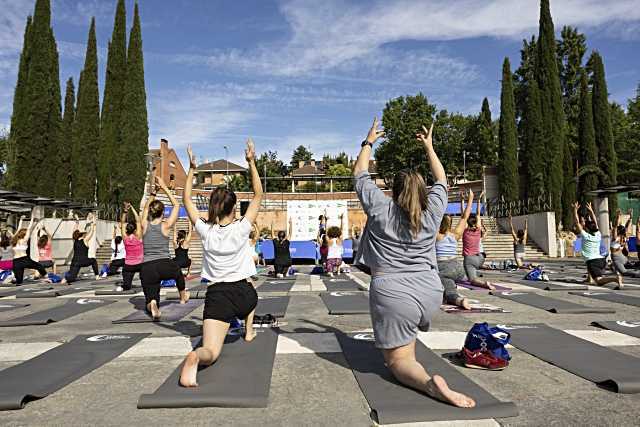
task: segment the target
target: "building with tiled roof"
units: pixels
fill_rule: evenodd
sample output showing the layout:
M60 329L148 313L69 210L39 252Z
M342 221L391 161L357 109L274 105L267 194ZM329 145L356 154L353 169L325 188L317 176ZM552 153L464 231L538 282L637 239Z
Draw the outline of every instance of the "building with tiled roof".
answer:
M206 189L211 188L225 184L225 176L229 175L229 179L234 176L245 175L248 169L225 159L220 159L198 165L195 172L196 182L196 186L199 188Z

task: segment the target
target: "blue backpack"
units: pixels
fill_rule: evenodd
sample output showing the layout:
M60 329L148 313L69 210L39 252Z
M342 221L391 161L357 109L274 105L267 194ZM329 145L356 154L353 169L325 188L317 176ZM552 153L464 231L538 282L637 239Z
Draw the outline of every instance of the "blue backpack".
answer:
M48 273L47 276L51 283L59 283L62 281L62 277L52 273Z
M176 286L176 281L173 279L168 279L166 280L162 280L160 283L161 288L174 287Z
M3 281L12 275L12 270L2 270L4 271L0 271L0 281Z
M510 333L502 328L496 327L491 327L485 322L483 323L475 323L467 335L465 340L464 347L471 351L476 351L487 350L497 357L507 361L512 358L505 347L510 341Z
M109 266L107 264L103 264L103 265L100 271L100 276L107 275L109 272Z
M525 280L538 281L545 281L545 274L542 268L540 267L535 267L535 268L528 272L525 276Z

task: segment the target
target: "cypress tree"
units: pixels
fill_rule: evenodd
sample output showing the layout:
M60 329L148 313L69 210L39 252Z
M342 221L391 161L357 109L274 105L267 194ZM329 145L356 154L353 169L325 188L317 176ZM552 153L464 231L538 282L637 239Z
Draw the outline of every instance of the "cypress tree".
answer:
M50 157L57 149L60 125L60 100L54 98L60 94L59 85L59 76L55 75L58 69L57 60L57 50L50 23L51 17L50 0L37 0L29 33L28 55L29 59L27 77L23 97L19 102L24 102L24 117L27 119L23 128L18 127L17 135L12 144L14 162L11 177L12 187L18 190L47 195L52 193L52 178L55 174L55 170L49 166Z
M563 187L563 169L565 122L560 81L558 69L554 26L550 11L549 0L541 0L539 37L537 43L537 56L535 74L540 92L540 98L542 125L542 134L545 145L545 152L548 166L546 175L547 189L552 199L552 207L556 212L556 218L561 218L562 210L561 200Z
M55 182L57 181L58 171L61 166L60 151L60 146L62 142L62 114L61 95L59 65L59 58L53 30L50 30L49 47L52 59L50 64L51 68L51 85L50 104L48 120L49 148L44 161L46 166L42 172L40 179L43 185L41 189L40 193L48 196L55 196L56 189Z
M506 201L514 201L519 199L519 175L517 153L517 135L515 113L515 106L510 63L508 58L505 58L503 65L503 70L501 96L501 107L499 127L499 144L498 173L500 192Z
M607 186L613 186L617 184L617 157L613 141L610 106L608 99L608 91L605 76L605 71L602 58L598 52L593 52L589 60L589 66L592 70L592 93L593 121L595 132L595 136L598 147L599 157L599 163L603 172L600 176L600 185L604 187ZM615 215L617 208L617 196L613 195L609 197L609 211L612 217Z
M119 202L124 200L136 203L141 199L146 178L146 156L148 152L148 127L144 70L141 29L138 5L136 2L134 9L134 20L130 35L127 56L127 70L122 114L123 143L117 148L119 161L118 166L114 171L117 175L116 199Z
M523 118L523 131L525 150L527 173L527 197L534 199L545 195L546 176L548 166L548 156L542 135L543 130L542 125L542 118L540 96L540 92L536 80L531 80L528 84L527 102Z
M467 154L467 171L469 176L473 179L480 179L482 175L482 165L495 165L497 149L489 104L486 97L483 100L480 114L474 119L465 139L465 150Z
M75 119L75 89L72 77L67 80L66 86L66 90L64 112L62 123L61 139L59 147L59 156L60 164L57 172L55 197L59 198L68 199L70 195L70 189L72 169L72 164L71 155L73 147L73 127Z
M71 155L72 169L72 197L76 200L91 203L95 202L96 176L96 162L100 136L100 115L98 80L98 66L95 19L92 17L88 38L84 68L81 74L78 89L78 95L76 117L73 128L73 147Z
M10 134L7 143L7 172L5 184L7 188L13 189L17 189L16 183L14 177L14 172L19 165L16 164L17 156L16 152L17 148L15 142L19 137L20 133L25 131L28 121L28 105L26 101L26 93L28 73L30 58L30 31L33 17L29 16L26 23L23 41L23 47L20 58L17 82L14 93Z
M580 110L579 133L578 135L580 167L578 171L580 200L583 202L592 198L588 197L584 193L597 189L599 180L598 177L598 149L596 143L592 107L592 101L587 79L586 72L581 75L580 96Z
M109 45L101 119L101 141L98 154L98 182L97 195L100 203L114 202L112 190L113 171L119 167L116 148L123 144L123 138L121 126L127 67L126 66L126 13L124 0L118 0L115 17L113 32Z

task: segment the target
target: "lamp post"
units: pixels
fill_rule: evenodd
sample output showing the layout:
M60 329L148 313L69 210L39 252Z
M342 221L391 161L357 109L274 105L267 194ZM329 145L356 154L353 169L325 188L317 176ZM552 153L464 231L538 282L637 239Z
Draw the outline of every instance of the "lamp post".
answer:
M227 184L228 186L229 165L228 160L228 148L225 144L224 148L225 152L226 170L225 177L225 181Z

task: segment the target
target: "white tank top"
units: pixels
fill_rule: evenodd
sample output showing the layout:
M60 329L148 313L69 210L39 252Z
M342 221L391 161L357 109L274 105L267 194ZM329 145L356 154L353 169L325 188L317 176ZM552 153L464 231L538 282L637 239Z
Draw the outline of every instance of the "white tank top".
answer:
M340 245L335 241L329 245L327 258L331 259L336 258L342 258L343 250L343 249L342 245Z

